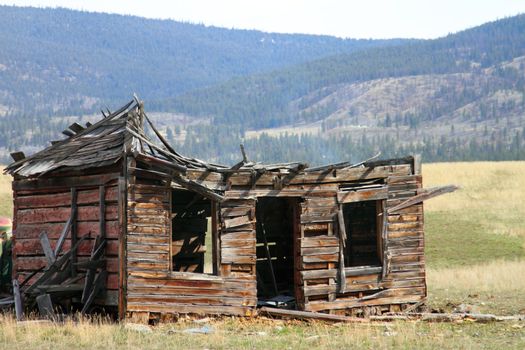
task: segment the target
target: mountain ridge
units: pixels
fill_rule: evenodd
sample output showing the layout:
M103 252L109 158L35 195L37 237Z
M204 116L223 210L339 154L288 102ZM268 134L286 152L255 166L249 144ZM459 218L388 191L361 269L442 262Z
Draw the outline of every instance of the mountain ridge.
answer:
M115 104L135 92L148 99L175 96L181 93L225 81L233 77L267 71L335 53L358 50L371 46L396 44L403 40L346 40L325 36L277 34L251 30L236 30L164 20L147 19L135 16L84 12L64 9L43 9L27 7L0 6L0 42L2 46L0 61L4 69L0 70L0 103L14 110L38 111L58 113L66 113L83 111L78 106L86 106L85 111L96 110L95 105Z

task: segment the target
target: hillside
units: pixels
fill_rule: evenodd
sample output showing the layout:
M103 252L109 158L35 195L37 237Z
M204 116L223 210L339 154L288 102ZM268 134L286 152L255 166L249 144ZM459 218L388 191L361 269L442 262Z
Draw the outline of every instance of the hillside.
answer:
M233 162L222 154L235 152L239 141L246 138L247 149L253 152L254 158L262 161L304 159L315 164L351 159L357 161L380 151L386 156L395 156L413 152L422 153L426 161L463 160L500 160L525 159L525 35L525 14L487 24L439 39L384 48L377 48L315 61L274 72L231 81L226 84L159 102L156 106L190 114L213 117L215 127L190 127L191 140L180 142L183 151ZM209 147L203 136L212 131L221 147Z
M428 75L462 73L480 74L484 69L525 55L525 14L509 18L489 23L438 39L408 43L389 47L375 48L352 53L342 54L293 66L269 73L236 79L222 85L182 95L172 99L158 102L158 108L168 109L194 115L212 115L217 123L241 123L248 128L264 128L322 119L333 111L332 107L316 113L305 114L293 103L301 98L306 106L330 93L340 84L360 83L379 79L420 75ZM523 76L520 81L514 77L514 83L523 86ZM304 97L312 94L314 98L305 101Z
M135 92L147 99L172 97L185 92L223 82L234 77L269 71L335 54L354 51L372 47L397 44L403 40L345 40L326 36L274 34L251 30L233 30L165 20L154 20L137 17L84 12L61 9L43 9L0 6L0 45L0 113L41 112L45 115L51 112L59 114L98 110L101 106L118 104Z
M91 113L101 107L118 108L136 91L146 103L146 109L169 140L183 153L216 162L234 164L239 160L239 143L244 143L250 159L267 162L302 160L316 165L344 160L359 161L381 151L384 157L421 153L426 161L503 160L525 160L525 15L510 17L433 40L401 40L379 41L345 40L322 36L267 34L262 32L231 30L166 21L64 10L0 7L5 19L0 25L0 33L7 49L0 51L0 161L9 162L9 151L22 150L28 155L63 135L59 132L75 121L97 120Z

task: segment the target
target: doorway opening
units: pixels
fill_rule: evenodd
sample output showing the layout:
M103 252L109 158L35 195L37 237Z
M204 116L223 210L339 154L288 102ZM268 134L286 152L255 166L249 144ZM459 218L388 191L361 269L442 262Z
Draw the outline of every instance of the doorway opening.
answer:
M256 212L257 227L256 232L256 255L257 289L259 304L281 307L294 307L294 270L294 238L298 222L296 217L297 198L265 197L257 199Z

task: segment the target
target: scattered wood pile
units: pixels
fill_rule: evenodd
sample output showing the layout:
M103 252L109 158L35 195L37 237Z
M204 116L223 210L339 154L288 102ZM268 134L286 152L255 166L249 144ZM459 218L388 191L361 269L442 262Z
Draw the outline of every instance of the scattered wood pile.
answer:
M24 317L24 304L29 307L36 304L38 308L40 315L55 320L57 308L64 312L77 308L83 314L87 313L98 295L105 287L107 272L105 264L104 252L107 241L104 236L104 230L95 239L89 259L79 262L77 258L78 247L89 237L89 233L78 240L71 239L71 249L62 252L63 246L69 232L74 231L74 225L77 209L73 206L71 216L63 230L54 250L52 249L47 233L42 231L39 236L41 245L47 260L46 267L29 274L21 284L17 279L13 279L13 289L16 318L21 321ZM28 287L26 283L38 273L40 273L39 277L33 281ZM76 305L64 304L63 300L73 301Z
M382 322L401 321L415 321L438 322L456 322L467 321L483 323L494 322L507 322L525 321L525 315L502 316L498 316L491 314L452 313L411 313L392 314L377 316L370 316L366 318L349 317L342 315L334 315L322 313L288 310L274 308L264 307L260 309L260 313L267 316L283 318L307 320L315 320L328 322L359 323L374 321Z

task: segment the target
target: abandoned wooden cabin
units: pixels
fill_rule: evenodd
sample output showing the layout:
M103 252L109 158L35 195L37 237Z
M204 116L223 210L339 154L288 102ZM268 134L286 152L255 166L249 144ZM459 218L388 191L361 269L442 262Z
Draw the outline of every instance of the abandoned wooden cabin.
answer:
M95 306L116 309L120 318L136 314L168 315L184 313L254 315L258 304L340 314L375 313L404 309L426 299L423 221L423 200L440 193L443 189L423 190L420 164L417 158L366 161L355 165L344 163L315 168L299 163L265 165L248 162L243 150L243 160L231 168L181 156L167 143L144 112L143 105L135 100L92 125L73 124L64 132L68 137L29 157L20 152L13 154L15 161L5 170L14 177L14 268L23 295L54 303L80 306L85 313ZM145 127L150 128L152 137L146 136Z

